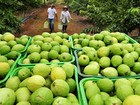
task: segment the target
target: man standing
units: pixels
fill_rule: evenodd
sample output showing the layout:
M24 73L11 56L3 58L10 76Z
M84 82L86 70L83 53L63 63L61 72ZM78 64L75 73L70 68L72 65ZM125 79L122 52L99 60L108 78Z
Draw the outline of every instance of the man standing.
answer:
M54 30L54 20L56 17L56 21L58 19L57 14L57 12L53 3L50 8L48 8L47 12L47 16L49 24L50 32L53 32Z

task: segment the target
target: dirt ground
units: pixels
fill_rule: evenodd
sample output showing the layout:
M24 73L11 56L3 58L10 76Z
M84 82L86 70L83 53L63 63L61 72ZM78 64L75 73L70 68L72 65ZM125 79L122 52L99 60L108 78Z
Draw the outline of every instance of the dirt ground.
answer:
M19 35L23 35L24 34L29 35L31 36L40 34L44 32L49 32L49 29L43 28L43 25L46 20L46 15L48 6L42 6L42 7L30 10L29 10L24 14L24 18L26 16L32 16L32 18L30 18L27 20L22 24L21 24L20 28L20 32ZM88 23L87 23L85 18L74 13L71 13L71 15L73 19L69 24L67 29L67 33L70 35L72 35L74 33L80 33L83 29L87 27L92 26L92 24ZM58 29L58 24L60 21L60 14L62 10L63 6L64 5L56 5L56 8L58 16L58 21L55 21L55 32L57 32L62 31Z

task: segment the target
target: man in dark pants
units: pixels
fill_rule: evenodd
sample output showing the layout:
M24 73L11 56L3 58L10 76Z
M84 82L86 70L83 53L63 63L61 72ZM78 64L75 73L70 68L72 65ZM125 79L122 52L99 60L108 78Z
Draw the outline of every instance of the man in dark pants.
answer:
M57 14L57 12L53 3L50 8L48 8L47 12L47 16L49 24L50 32L53 32L54 30L54 20L56 17L56 21L58 19Z

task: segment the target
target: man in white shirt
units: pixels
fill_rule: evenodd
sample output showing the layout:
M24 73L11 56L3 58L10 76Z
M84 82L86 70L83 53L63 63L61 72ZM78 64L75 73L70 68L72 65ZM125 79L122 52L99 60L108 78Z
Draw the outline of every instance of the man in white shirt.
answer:
M54 20L56 17L56 21L58 19L57 14L57 12L53 3L50 8L48 8L47 12L47 16L49 24L50 32L53 32L54 30Z

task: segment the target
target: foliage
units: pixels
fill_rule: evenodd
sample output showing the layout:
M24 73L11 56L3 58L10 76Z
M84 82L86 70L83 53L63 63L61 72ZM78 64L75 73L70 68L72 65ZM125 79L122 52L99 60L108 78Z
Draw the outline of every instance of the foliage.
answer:
M19 8L20 10L25 9L27 9L29 7L39 7L42 3L43 5L44 0L17 0L20 6Z
M80 9L81 10L85 10L85 6L86 7L88 3L87 0L73 0L68 4L66 5L69 5L70 9L74 12L78 14L79 14Z
M99 29L99 27L93 26L95 27L89 26L91 27L88 27L81 31L83 32L80 33L85 33L92 34L99 33L103 30Z
M18 10L24 10L28 8L26 7L35 7L39 6L42 2L42 0L0 0L0 17L1 15L0 22L0 33L3 33L8 31L10 32L14 32L18 29L20 22L20 18L14 15L14 13Z
M0 22L0 33L3 33L7 31L13 32L18 26L19 22L19 20L15 15L14 17L13 12L17 10L17 5L16 7L17 3L16 0L1 0L0 3L0 17L1 15Z
M108 1L102 0L81 0L78 2L77 0L73 0L73 2L69 4L71 8L74 12L77 12L84 16L86 16L90 21L91 19L92 23L96 25L99 29L99 30L103 30L106 29L112 31L116 31L125 32L125 33L130 31L136 27L140 25L140 1L132 0L106 0Z
M57 0L50 0L49 3L53 3L57 2Z

